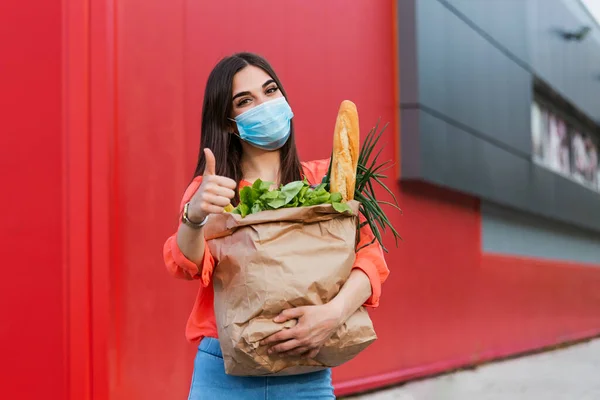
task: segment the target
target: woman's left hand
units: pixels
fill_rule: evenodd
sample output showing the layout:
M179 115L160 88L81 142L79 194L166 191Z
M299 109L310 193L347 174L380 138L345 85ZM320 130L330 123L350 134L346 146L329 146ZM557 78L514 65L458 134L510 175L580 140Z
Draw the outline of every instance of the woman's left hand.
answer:
M293 356L305 355L309 358L314 358L318 353L324 344L335 332L342 323L343 310L333 303L329 303L324 305L298 307L285 310L273 320L278 323L282 323L292 319L297 319L298 323L294 327L287 329L281 331L268 337L260 342L261 345L269 346L268 354L278 353Z

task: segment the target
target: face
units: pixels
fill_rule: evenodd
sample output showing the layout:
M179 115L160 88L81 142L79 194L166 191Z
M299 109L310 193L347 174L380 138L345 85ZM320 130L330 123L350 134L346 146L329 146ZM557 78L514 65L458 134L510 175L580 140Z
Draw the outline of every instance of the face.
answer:
M263 69L250 65L240 71L234 76L232 92L232 119L245 112L263 103L283 96L276 83Z

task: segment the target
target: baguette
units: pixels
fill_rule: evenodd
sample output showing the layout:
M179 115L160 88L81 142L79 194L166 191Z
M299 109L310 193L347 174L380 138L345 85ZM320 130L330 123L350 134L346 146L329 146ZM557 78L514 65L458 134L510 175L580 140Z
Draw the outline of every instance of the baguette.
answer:
M331 192L338 192L342 195L343 201L348 201L354 199L357 166L359 155L359 143L360 139L359 130L359 123L356 105L352 101L344 100L340 106L335 125L333 150L331 170L330 185Z

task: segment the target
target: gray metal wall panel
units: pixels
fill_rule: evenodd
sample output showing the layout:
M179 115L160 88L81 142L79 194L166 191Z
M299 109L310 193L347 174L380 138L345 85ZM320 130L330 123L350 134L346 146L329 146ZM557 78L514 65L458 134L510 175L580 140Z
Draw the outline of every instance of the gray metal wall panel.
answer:
M419 119L420 111L417 109L402 109L400 114L402 146L401 169L402 176L406 179L418 179L421 175L421 169L420 164L422 160L420 138L420 123Z
M421 174L424 179L437 184L455 189L480 197L496 199L501 202L517 207L525 208L528 204L526 187L529 183L529 177L526 172L529 165L528 161L498 148L490 143L421 110L420 114L421 158Z
M416 77L418 76L417 53L416 22L416 7L415 0L397 0L397 19L402 22L398 24L398 45L399 63L401 83L399 90L401 103L406 104L415 104L419 101L418 84Z
M531 153L530 124L530 106L532 99L532 78L530 73L489 42L484 37L438 1L422 0L418 3L417 17L419 102L451 119L467 126L483 135L487 136L523 154Z
M528 39L528 21L531 7L536 7L536 2L531 0L439 0L448 5L483 32L488 35L496 42L526 64L530 64L530 44Z
M600 195L576 183L532 163L528 160L506 151L496 146L420 109L418 116L420 154L419 179L457 190L491 201L528 212L532 214L572 224L579 227L600 232Z
M484 251L494 253L523 256L556 260L562 260L585 263L600 267L600 235L584 231L562 224L506 208L487 202L482 202L481 206L482 226L482 246Z
M595 120L600 121L600 52L600 30L594 21L583 10L577 0L535 0L536 8L530 15L529 26L529 34L532 50L532 66L536 74L546 81L562 95ZM567 42L561 39L556 29L576 30L584 24L594 28L591 34L583 42Z
M595 120L600 121L600 98L597 94L600 90L600 29L577 0L438 0L434 2L441 4L481 32L485 36L502 48L507 50L514 59L529 68L531 72L545 80L563 96ZM592 33L582 42L566 42L559 35L560 30L574 31L583 26L593 27Z
M575 94L569 97L579 106L589 98L598 103L600 96L589 96L600 91L585 76L564 78L561 74L576 74L584 68L565 58L574 57L581 61L582 43L553 43L561 40L550 28L562 12L565 16L560 27L571 28L575 20L585 20L578 13L582 10L575 0L569 3L558 0L528 0L522 4L528 15L529 44L513 43L522 34L523 10L519 14L516 23L518 33L501 31L512 27L513 21L507 21L509 14L518 6L494 0L489 12L495 16L486 15L480 1L458 0L397 0L400 31L404 24L411 37L399 38L400 55L416 57L401 64L409 66L400 71L401 92L409 96L401 99L402 129L401 133L403 178L427 181L538 215L600 232L600 195L576 183L532 163L530 153L530 109L532 97L532 67L543 65L540 70L549 70L543 76L553 88L559 86ZM585 59L600 67L600 62L593 61L600 51L593 52L599 42L595 37L584 42L592 55ZM529 48L531 66L519 59L524 53ZM553 54L544 60L543 53ZM532 17L543 21L532 23ZM600 104L594 109L600 113Z

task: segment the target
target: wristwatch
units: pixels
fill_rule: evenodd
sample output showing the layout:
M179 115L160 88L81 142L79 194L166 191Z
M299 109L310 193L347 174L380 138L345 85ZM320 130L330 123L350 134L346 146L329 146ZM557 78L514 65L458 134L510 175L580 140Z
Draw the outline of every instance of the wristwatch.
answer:
M184 205L184 208L182 218L182 222L186 225L194 229L199 229L201 228L207 223L208 219L208 214L201 222L197 223L190 220L188 215L190 202L189 204L189 202Z

